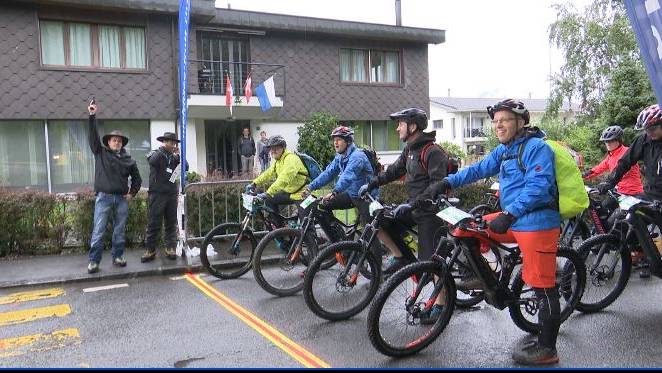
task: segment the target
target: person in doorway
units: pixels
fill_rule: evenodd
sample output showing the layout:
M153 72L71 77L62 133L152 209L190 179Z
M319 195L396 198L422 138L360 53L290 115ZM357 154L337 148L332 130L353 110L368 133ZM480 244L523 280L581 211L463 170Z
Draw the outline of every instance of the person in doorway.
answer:
M97 106L93 99L88 107L89 117L89 144L95 160L95 171L94 190L96 195L93 222L93 226L87 271L91 274L99 271L99 265L104 247L103 237L109 220L112 220L113 229L111 254L113 258L112 263L117 266L124 267L127 263L124 257L125 241L125 228L128 217L128 201L138 193L142 182L136 162L127 152L125 148L130 139L117 130L103 136L101 141L99 137L96 118ZM129 188L129 177L132 185Z
M254 163L254 159L256 152L256 146L254 141L250 133L250 129L247 127L242 129L242 136L238 139L239 149L239 153L241 157L241 172L246 176L251 177L253 174Z
M267 147L268 139L265 131L260 131L260 139L257 145L257 152L260 164L261 169L261 173L265 171L269 167L270 157L269 152L269 148Z

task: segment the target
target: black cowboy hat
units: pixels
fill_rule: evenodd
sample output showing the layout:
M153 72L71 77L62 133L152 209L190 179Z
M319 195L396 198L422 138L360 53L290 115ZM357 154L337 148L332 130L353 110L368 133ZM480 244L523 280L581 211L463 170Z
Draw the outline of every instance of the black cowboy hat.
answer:
M176 143L180 143L180 140L177 139L177 135L175 133L169 132L165 132L163 136L161 136L157 137L157 141L162 142L163 142L166 140L172 140L178 142Z
M119 130L114 130L108 134L104 135L102 141L105 146L108 147L108 142L110 138L110 137L117 136L122 138L123 143L122 147L124 147L128 144L129 140L128 137L124 136Z

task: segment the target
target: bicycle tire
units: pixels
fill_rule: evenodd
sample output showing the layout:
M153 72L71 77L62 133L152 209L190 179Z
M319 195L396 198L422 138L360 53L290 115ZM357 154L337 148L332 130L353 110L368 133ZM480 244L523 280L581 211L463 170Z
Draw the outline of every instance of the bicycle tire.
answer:
M481 204L474 207L468 211L469 214L474 215L480 215L480 216L488 214L497 212L498 211L491 206L486 204Z
M560 323L563 323L572 313L581 299L585 288L586 280L586 270L584 262L575 250L560 248L557 253L557 258L564 258L569 261L562 266L561 275L557 269L557 287L560 293L560 300L564 300L566 304L561 306L560 317ZM514 302L509 305L509 311L511 318L520 329L531 334L536 334L540 332L539 323L528 320L525 316L522 309L528 307L535 310L537 315L537 304L530 304L524 305ZM514 299L519 299L523 292L528 292L533 289L524 290L524 283L521 270L519 270L512 283L511 289ZM574 290L571 285L567 285L567 281L571 280L573 276L576 280ZM572 294L565 296L564 292L569 290ZM570 268L570 262L574 268ZM531 314L529 310L525 312ZM535 302L535 297L534 300L528 302Z
M454 310L455 290L455 285L444 264L430 261L424 261L411 264L394 273L379 290L369 309L367 321L368 332L371 343L382 354L393 357L402 357L415 354L434 342L448 324ZM413 282L410 278L416 275L419 280L427 273L428 279L436 276L444 282L446 303L439 319L426 330L420 324L416 326L416 316L412 315L411 322L414 326L413 331L421 330L421 336L413 337L411 341L406 343L402 346L396 346L385 334L396 328L398 323L393 321L384 323L384 329L380 328L382 318L386 308L387 302L394 301L393 309L406 312L408 324L411 313L402 304L412 292L407 290L395 291L402 285L406 286ZM402 318L396 316L396 320ZM403 300L397 299L402 296ZM422 299L426 296L422 295Z
M237 278L245 274L251 269L253 257L257 243L252 231L248 228L241 233L241 223L224 223L215 227L205 236L200 249L200 260L207 272L216 277L222 279L232 279ZM230 263L226 260L218 258L213 259L222 261L217 264L213 264L208 255L207 248L210 243L214 248L216 241L215 237L235 231L242 234L242 241L248 240L250 243L250 252L247 259L245 255L240 260L240 254L246 254L240 245L240 251L233 253L228 252L228 255L236 257ZM236 238L236 237L229 241L231 246ZM218 253L218 248L214 250ZM225 251L225 248L220 249Z
M298 229L284 227L274 230L263 237L256 247L253 263L253 271L255 279L262 288L269 293L278 296L290 296L295 294L301 290L303 286L303 271L306 269L300 268L294 271L294 267L290 268L291 264L286 257L287 253L279 248L276 239L280 239L284 242L287 242L287 237L291 240L300 238L302 232ZM316 253L316 245L311 242L309 234L304 239L302 250L296 264L301 263L304 267L308 265ZM282 286L277 285L271 275L272 271L275 275L287 276L287 284ZM267 250L272 248L271 243L273 242L276 247L274 258L267 258L265 254ZM275 259L278 269L268 265ZM279 268L283 271L278 272Z
M611 305L623 292L628 282L631 272L632 260L629 251L622 248L622 244L618 237L608 234L603 234L592 237L584 242L578 249L578 253L583 259L585 263L587 271L587 282L585 292L577 306L578 310L584 313L591 313L599 311ZM591 296L593 289L601 287L605 284L605 266L599 266L591 271L595 264L591 259L597 260L597 256L602 245L609 245L615 249L609 249L611 255L618 251L618 255L613 257L620 257L620 275L616 280L616 286L604 296L594 301ZM601 259L601 264L605 259L604 253Z
M309 309L318 316L329 321L345 320L359 313L367 307L379 289L381 274L381 261L377 260L371 252L367 253L365 259L368 265L367 269L362 265L362 269L370 271L371 276L363 276L364 271L357 269L353 276L348 279L340 280L339 275L349 266L351 272L353 263L349 263L350 257L353 262L358 260L365 249L360 242L352 241L345 241L333 244L319 252L310 264L306 272L304 279L303 291L304 299ZM365 287L365 283L359 283L361 277L367 281L367 290L365 294L355 291ZM323 264L328 262L332 258L336 260L336 265L325 269ZM334 281L333 289L329 289L329 283L324 284L324 278ZM324 295L325 291L331 298L335 295L341 296L327 302ZM333 306L343 302L349 306L341 309ZM351 253L356 253L352 259ZM359 297L355 297L358 293Z

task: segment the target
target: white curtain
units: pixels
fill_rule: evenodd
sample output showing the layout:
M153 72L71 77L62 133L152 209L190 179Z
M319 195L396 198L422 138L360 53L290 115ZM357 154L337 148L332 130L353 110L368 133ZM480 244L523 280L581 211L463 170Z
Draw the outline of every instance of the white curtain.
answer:
M42 121L0 121L0 187L6 187L33 188L47 191L46 154L44 131L44 125Z
M70 65L77 66L92 66L90 29L90 24L69 23L69 30L70 60Z
M88 145L88 126L86 122L82 121L48 121L48 127L52 189L55 192L70 192L82 189L85 185L92 185L94 181L94 157Z
M362 50L352 50L353 63L352 66L352 77L353 77L352 81L358 81L360 82L367 81L365 71L366 51Z
M124 28L126 48L126 68L135 68L142 69L146 68L145 59L145 31L141 28L131 28L128 27Z
M399 72L399 56L398 52L386 52L384 55L384 63L385 67L384 72L384 81L391 83L400 83Z
M42 63L46 65L65 65L64 48L64 26L63 22L47 21L40 21L40 23Z
M341 81L350 81L350 50L346 49L341 49L340 56L340 75Z
M99 26L99 41L101 53L101 66L111 68L120 68L120 27L114 26Z

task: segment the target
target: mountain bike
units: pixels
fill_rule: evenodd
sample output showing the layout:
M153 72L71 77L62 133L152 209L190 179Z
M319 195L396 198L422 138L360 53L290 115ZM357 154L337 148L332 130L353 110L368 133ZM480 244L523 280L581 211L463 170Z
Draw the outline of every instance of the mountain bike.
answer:
M415 354L429 345L441 334L450 321L455 306L456 290L450 269L461 254L465 256L470 267L481 283L485 301L497 309L508 308L511 318L520 329L530 333L539 333L539 326L537 322L538 302L532 289L523 282L521 268L516 270L522 262L519 248L516 243L500 243L489 237L486 231L487 223L480 217L476 217L450 205L442 198L438 204L447 206L436 215L450 225L449 238L441 241L430 260L411 264L398 271L382 286L371 305L368 314L368 332L372 345L380 352L388 356L399 357ZM576 251L560 247L557 253L556 283L561 296L561 322L570 316L584 291L586 270L583 262ZM434 323L427 325L421 324L421 317L436 303L443 305L442 312ZM487 244L498 257L498 266L490 266L480 252L480 244Z
M285 222L286 225L296 225L298 215L288 216L283 216L273 211L253 195L242 193L242 206L247 212L241 222L230 222L217 225L205 236L200 249L200 258L203 265L210 274L221 279L230 279L237 278L248 272L251 268L254 255L257 246L257 242L250 224L255 217L261 217L269 231L279 228L277 221Z
M661 224L662 212L662 204L658 201L651 202L631 196L622 195L612 190L608 192L610 197L617 199L621 210L618 214L609 232L593 236L580 245L578 252L586 264L587 276L587 284L585 293L577 306L578 310L585 313L597 312L605 308L614 302L624 290L629 279L632 267L631 251L641 248L648 259L652 274L662 279L662 264L660 260L660 253L652 238L659 238L659 231L654 230Z

